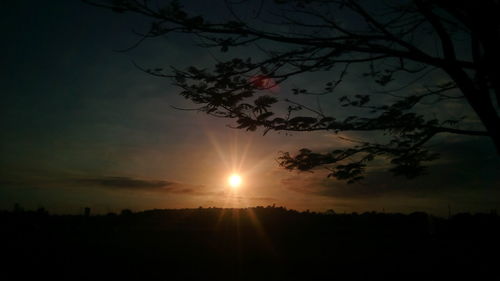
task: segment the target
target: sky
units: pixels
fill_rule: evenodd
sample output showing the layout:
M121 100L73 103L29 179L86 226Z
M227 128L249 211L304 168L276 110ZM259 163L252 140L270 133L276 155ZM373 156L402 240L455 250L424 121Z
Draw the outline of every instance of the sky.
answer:
M133 45L139 38L133 33L148 23L141 18L131 15L122 15L74 1L55 0L51 1L3 1L0 5L0 26L4 40L0 47L2 56L0 82L1 105L0 116L0 209L11 209L15 202L29 210L44 206L49 212L79 214L87 206L97 213L118 212L122 209L142 210L157 208L235 207L276 205L299 210L350 212L378 211L395 212L423 211L446 216L450 207L453 212L487 212L500 206L500 160L490 140L484 138L443 135L431 143L443 156L430 164L428 175L411 180L396 178L384 171L383 163L371 169L363 183L349 185L327 177L325 169L301 173L285 171L276 162L279 150L293 152L305 147L322 151L348 145L330 132L298 133L270 133L264 136L261 131L250 132L228 128L232 120L219 119L197 112L176 110L171 106L186 107L193 106L178 95L179 91L169 80L151 76L140 71L133 64L155 67L166 66L210 65L219 55L216 50L197 48L189 36L172 36L146 41L127 53L117 51ZM200 1L189 1L190 8L211 17L228 17L223 6ZM288 95L292 86L315 86L324 74L297 78L274 93L280 98ZM470 111L465 104L449 103L431 110L455 115ZM356 74L341 87L349 94L368 89L369 85L358 82ZM243 176L243 185L235 191L227 186L227 178L235 169ZM331 99L320 100L327 107ZM468 122L475 123L473 115Z

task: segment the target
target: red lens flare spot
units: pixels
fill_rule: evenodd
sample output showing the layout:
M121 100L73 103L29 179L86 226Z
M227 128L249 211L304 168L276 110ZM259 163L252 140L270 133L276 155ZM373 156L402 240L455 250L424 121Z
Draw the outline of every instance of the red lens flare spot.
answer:
M262 90L270 90L274 92L278 91L278 85L274 80L273 78L268 77L264 75L257 75L250 78L250 81L257 89Z

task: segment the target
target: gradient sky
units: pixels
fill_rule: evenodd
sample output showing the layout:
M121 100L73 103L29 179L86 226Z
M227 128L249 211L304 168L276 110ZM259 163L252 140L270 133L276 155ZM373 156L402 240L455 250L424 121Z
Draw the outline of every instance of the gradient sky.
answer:
M325 178L326 171L320 169L313 173L294 173L279 168L275 160L279 151L292 151L305 147L321 150L347 145L328 132L284 134L240 131L228 128L232 121L217 119L201 113L175 110L170 106L190 107L168 80L150 76L136 69L132 62L151 67L164 66L210 65L220 54L215 50L200 49L193 46L193 40L186 36L174 36L147 41L129 52L115 52L133 45L138 39L131 30L143 27L147 22L136 16L121 15L73 1L3 1L0 5L0 26L4 40L0 47L1 59L0 164L0 209L10 209L16 202L29 209L43 206L53 213L80 213L87 205L97 212L119 211L124 208L139 210L156 208L239 207L276 204L295 209L323 211L331 208L339 212L382 210L393 212L427 211L436 214L447 214L449 204L453 211L487 212L500 206L500 161L491 142L484 138L441 136L431 143L442 154L442 158L430 164L429 174L414 180L395 178L384 171L384 162L370 170L364 183L351 185ZM455 116L467 115L466 124L477 124L467 105L455 102L428 109L430 114L445 113ZM291 87L315 86L326 73L299 78L282 86L274 95L286 97ZM224 8L207 1L191 2L192 8L211 17L227 17ZM226 178L234 168L239 168L246 184L235 193L227 189ZM341 87L347 94L368 90L369 86L356 80L362 75L354 75ZM328 97L321 101L327 109L331 101ZM351 133L349 137L362 137Z

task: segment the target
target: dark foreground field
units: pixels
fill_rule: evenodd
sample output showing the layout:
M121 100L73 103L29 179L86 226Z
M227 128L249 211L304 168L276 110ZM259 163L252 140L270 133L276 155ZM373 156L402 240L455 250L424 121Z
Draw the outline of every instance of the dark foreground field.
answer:
M470 280L498 280L500 267L500 217L495 214L470 215L464 214L447 219L437 219L418 212L410 215L369 213L361 214L328 214L300 213L280 208L257 208L248 209L217 209L157 210L138 213L124 212L120 215L92 216L55 216L40 212L4 212L0 214L1 251L4 261L0 264L2 280L20 280L29 277L39 281L48 276L52 280L300 280L457 280L464 277Z

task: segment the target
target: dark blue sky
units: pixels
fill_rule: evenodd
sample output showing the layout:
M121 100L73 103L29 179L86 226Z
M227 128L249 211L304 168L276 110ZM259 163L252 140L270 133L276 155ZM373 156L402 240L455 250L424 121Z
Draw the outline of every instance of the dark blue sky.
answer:
M132 61L151 67L162 66L209 65L218 52L194 47L193 40L186 36L174 36L147 41L135 49L126 53L114 51L131 46L138 39L131 29L139 29L148 23L139 17L121 15L73 1L5 1L1 3L0 27L3 34L0 89L1 97L0 125L2 134L0 142L0 208L10 208L17 202L28 208L43 206L55 212L78 212L87 205L100 212L115 211L125 208L140 209L209 206L246 206L276 204L298 209L353 211L380 210L407 212L421 210L444 214L449 203L458 211L488 211L500 206L500 162L489 139L444 136L432 143L444 156L431 165L429 175L410 181L393 177L383 171L383 163L371 171L365 183L350 185L325 178L325 173L320 170L314 173L290 173L278 167L275 161L278 151L295 151L303 147L322 149L346 145L327 132L289 135L238 131L226 127L231 121L212 118L201 113L173 110L170 105L190 107L189 103L178 96L178 90L167 80L147 75L133 66ZM236 195L228 191L225 182L227 174L239 164L246 183ZM203 2L190 2L194 9L211 17L227 17L223 7ZM315 85L319 76L300 78L282 86L276 95L286 96L290 87ZM348 93L367 86L354 77L342 87ZM455 113L464 111L464 104L447 104L435 111Z

